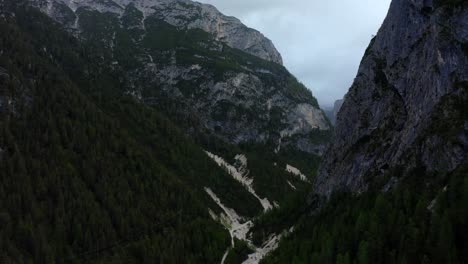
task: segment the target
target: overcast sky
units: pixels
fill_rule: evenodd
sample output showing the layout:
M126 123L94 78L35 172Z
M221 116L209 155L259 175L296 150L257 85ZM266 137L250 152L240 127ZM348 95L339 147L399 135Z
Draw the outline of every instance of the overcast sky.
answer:
M215 6L225 14L237 17L245 24L260 31L272 40L278 50L282 54L285 66L309 88L318 99L323 108L332 105L335 100L342 98L349 88L356 74L361 59L373 35L376 34L386 15L390 4L390 0L253 0L197 0L200 2L209 3Z

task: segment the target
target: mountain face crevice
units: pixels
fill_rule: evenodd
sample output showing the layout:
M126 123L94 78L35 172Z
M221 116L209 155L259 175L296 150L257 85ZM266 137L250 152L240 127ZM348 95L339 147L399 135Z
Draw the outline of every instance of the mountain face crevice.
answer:
M467 149L466 134L468 127L466 121L468 66L468 55L466 47L468 42L468 8L463 1L444 2L416 0L393 0L389 13L376 37L372 41L363 59L357 76L346 97L338 117L334 142L327 152L325 160L321 167L316 183L316 192L327 195L336 190L359 192L365 191L375 180L384 178L399 168L403 170L402 175L391 175L395 177L402 176L414 169L421 169L431 172L450 172L464 162ZM436 128L445 122L453 133L446 135Z

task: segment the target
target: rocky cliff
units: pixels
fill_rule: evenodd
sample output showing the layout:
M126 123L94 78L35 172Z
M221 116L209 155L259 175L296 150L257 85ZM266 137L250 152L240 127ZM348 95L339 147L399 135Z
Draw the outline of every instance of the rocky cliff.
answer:
M224 16L212 6L185 0L109 0L105 1L89 0L30 0L34 5L67 28L84 41L92 43L97 49L92 52L102 62L101 69L108 68L121 73L118 78L124 93L131 94L143 102L164 109L171 107L166 113L170 115L179 115L184 117L183 123L209 132L231 143L269 143L277 152L287 146L310 153L321 154L324 149L325 141L316 139L329 132L330 125L311 93L281 65L281 56L270 41L257 31L246 27L236 18ZM89 72L99 78L99 72Z
M333 109L333 115L336 123L336 117L337 117L340 110L344 102L344 100L342 99L335 101Z
M282 64L282 58L280 54L276 49L271 41L264 36L259 32L244 25L236 18L223 15L212 5L195 2L188 0L139 0L135 1L131 0L33 0L39 7L50 16L59 21L65 23L72 28L79 28L79 23L75 20L79 17L74 15L78 9L83 8L104 13L108 12L119 16L123 16L128 6L132 6L138 10L142 15L141 26L146 18L154 15L166 22L180 29L201 29L211 34L218 40L229 45L230 47L242 50L266 60Z
M335 101L333 106L329 107L324 109L324 111L327 116L332 124L335 125L336 123L336 119L339 112L344 101L345 100L341 99Z
M389 13L378 34L372 41L363 59L356 79L346 96L337 121L335 141L328 151L316 182L316 192L328 195L335 190L363 191L378 180L385 182L385 190L398 182L400 178L415 170L441 173L450 172L466 161L468 120L467 116L468 70L468 9L465 1L393 0Z

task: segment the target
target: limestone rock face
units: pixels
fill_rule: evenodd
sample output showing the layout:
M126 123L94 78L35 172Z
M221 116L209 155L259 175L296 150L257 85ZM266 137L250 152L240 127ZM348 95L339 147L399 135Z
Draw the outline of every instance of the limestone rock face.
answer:
M327 141L316 138L317 133L322 136L330 131L330 125L312 94L282 66L281 56L270 41L257 31L246 27L237 18L224 16L213 6L185 0L30 0L33 5L64 26L79 38L98 47L94 52L102 64L102 68L121 73L119 79L124 92L149 105L161 108L166 114L181 116L190 132L202 130L233 144L246 143L258 143L271 145L272 151L289 147L310 153L322 155Z
M258 31L247 27L234 17L225 16L212 5L195 2L188 0L34 0L45 12L55 19L62 22L66 21L67 16L73 15L63 7L67 6L74 12L80 8L85 8L98 11L102 13L107 12L117 14L121 16L129 5L133 6L137 9L142 12L144 18L155 15L162 19L166 22L181 29L201 29L214 35L216 39L227 44L231 47L239 49L266 60L282 64L282 58L280 54L276 49L271 41Z
M356 79L346 96L337 120L335 141L328 151L316 182L316 192L328 196L333 190L364 191L375 179L386 179L382 176L400 177L414 169L422 169L429 172L449 172L466 161L468 120L467 115L468 63L468 8L464 1L453 1L401 0L393 0L388 15L376 37L372 41L363 59Z
M300 98L291 98L287 90L282 88L289 86L288 81L279 79L277 84L270 86L265 83L263 74L256 73L253 69L247 73L232 72L225 74L223 79L218 81L205 77L210 74L204 69L193 66L186 68L170 66L160 70L151 80L155 86L163 87L170 97L179 98L185 102L187 112L197 113L203 126L228 141L236 144L247 142L265 142L269 140L279 141L278 147L289 145L306 152L321 154L323 150L323 145L312 144L307 138L312 131L330 131L330 126L322 111L315 105L311 104L307 96ZM190 91L190 96L186 96L178 89L173 89L180 83L186 81L198 83L198 89Z

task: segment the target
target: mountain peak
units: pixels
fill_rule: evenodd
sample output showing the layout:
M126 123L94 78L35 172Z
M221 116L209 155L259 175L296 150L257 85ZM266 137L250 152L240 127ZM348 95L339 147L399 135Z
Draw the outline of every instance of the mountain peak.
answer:
M281 55L277 50L272 42L261 33L255 29L249 28L243 24L236 18L224 15L213 6L208 4L204 4L187 0L81 0L32 0L33 3L39 7L50 16L60 20L63 11L63 7L67 7L74 12L81 8L85 8L97 11L103 13L111 13L119 16L123 15L127 6L132 5L143 14L144 19L153 15L157 15L166 22L180 29L201 29L213 35L215 39L224 43L233 48L239 49L246 52L266 60L281 64L283 63Z
M236 18L223 15L214 6L185 0L31 0L35 6L69 30L75 33L85 42L96 42L103 48L102 55L111 68L121 70L127 78L122 84L125 93L133 95L139 100L151 105L169 101L178 107L168 114L198 120L189 129L206 130L228 142L235 144L250 142L267 144L277 152L287 146L309 153L322 154L324 149L324 140L315 138L329 134L330 125L311 92L281 65L281 56L270 41L259 32L245 26Z

